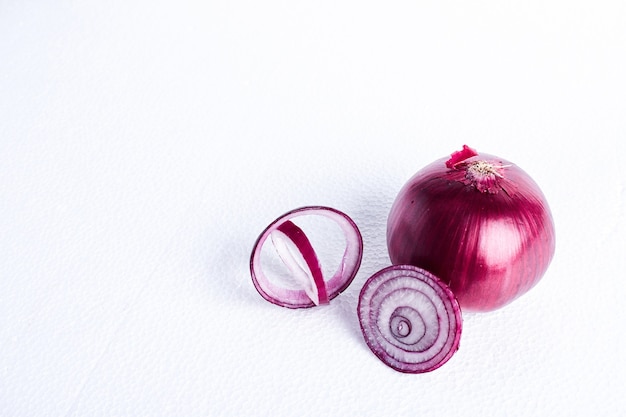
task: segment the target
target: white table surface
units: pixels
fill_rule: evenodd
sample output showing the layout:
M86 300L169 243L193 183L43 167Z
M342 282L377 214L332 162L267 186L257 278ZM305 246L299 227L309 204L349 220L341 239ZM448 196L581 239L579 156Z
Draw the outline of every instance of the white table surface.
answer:
M84 1L49 2L0 0L0 416L13 416L501 416L614 416L626 414L625 330L626 268L626 8L623 1L417 1L407 2ZM466 144L517 163L539 183L550 202L557 230L557 253L545 277L531 292L503 309L487 314L466 314L460 351L443 367L426 375L403 375L386 367L365 347L356 316L357 296L366 278L389 263L385 245L385 218L398 188L418 169ZM294 207L325 204L349 213L362 230L365 246L362 267L349 289L325 308L294 311L268 304L254 291L247 262L256 237L271 220Z

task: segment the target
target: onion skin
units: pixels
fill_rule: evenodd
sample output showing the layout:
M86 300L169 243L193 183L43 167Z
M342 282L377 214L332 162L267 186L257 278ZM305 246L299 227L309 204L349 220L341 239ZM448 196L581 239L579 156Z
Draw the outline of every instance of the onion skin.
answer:
M450 164L450 159L442 158L420 170L402 188L392 206L387 222L387 240L389 255L393 264L411 264L427 270L449 285L464 311L485 312L501 308L530 290L543 276L553 257L555 249L555 233L553 220L547 201L537 184L522 169L508 161L492 155L474 152L466 159Z

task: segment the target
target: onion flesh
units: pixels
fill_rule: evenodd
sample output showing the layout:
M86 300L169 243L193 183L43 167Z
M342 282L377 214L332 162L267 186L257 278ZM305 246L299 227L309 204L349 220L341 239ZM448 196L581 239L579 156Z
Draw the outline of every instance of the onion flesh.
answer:
M462 319L460 307L454 295L445 283L432 274L420 268L409 265L394 265L386 268L376 273L367 280L359 295L358 314L361 329L366 343L373 353L384 363L395 370L406 373L422 373L435 370L448 361L458 349L462 330Z
M333 208L321 206L307 206L290 211L273 221L261 234L255 243L250 260L250 270L253 284L262 297L273 304L289 308L306 308L326 304L347 288L354 278L361 263L363 248L362 236L357 226L351 218L344 213ZM306 234L295 222L302 216L322 216L335 222L340 228L345 238L346 247L339 265L331 277L324 277L317 254ZM263 248L268 239L272 242L278 256L288 271L292 281L290 287L276 281L263 267L261 260Z
M548 204L538 185L521 168L499 157L479 153L467 147L448 158L437 160L416 173L402 188L392 206L387 223L387 241L390 258L393 264L410 264L426 269L440 278L449 285L465 311L491 311L502 307L528 291L541 279L550 264L555 248L554 224Z

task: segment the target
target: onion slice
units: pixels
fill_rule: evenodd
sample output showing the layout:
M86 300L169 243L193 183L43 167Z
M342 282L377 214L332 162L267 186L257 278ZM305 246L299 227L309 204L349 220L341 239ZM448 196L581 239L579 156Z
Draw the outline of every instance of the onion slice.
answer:
M406 373L422 373L435 370L448 361L458 349L462 330L462 318L459 304L448 286L432 274L418 267L407 265L393 265L378 272L367 280L359 295L358 314L361 328L365 341L374 354L384 363L395 370Z
M254 246L250 260L250 268L253 284L262 297L273 304L289 308L306 308L328 303L346 289L355 277L362 259L363 245L361 233L352 219L344 213L333 208L321 206L306 206L288 212L273 221L259 236ZM313 216L325 216L338 224L345 238L346 246L339 266L331 278L324 277L318 256L305 233L293 220L301 216ZM271 279L262 266L261 257L262 250L269 237L280 259L288 269L293 282L297 288L292 288Z

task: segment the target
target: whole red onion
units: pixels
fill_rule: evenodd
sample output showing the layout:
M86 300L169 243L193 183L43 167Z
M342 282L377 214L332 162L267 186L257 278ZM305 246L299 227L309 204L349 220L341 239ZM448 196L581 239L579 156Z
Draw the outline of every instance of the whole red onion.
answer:
M402 188L393 205L388 219L387 238L389 254L393 264L410 264L424 269L437 276L450 287L464 311L491 311L506 305L532 288L543 276L554 254L555 246L555 231L550 209L543 194L535 182L521 168L499 157L476 152L465 145L462 151L453 153L451 158L443 158L427 166L415 174Z

